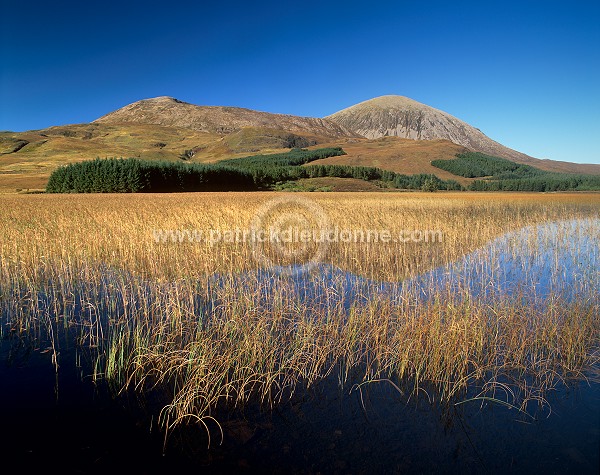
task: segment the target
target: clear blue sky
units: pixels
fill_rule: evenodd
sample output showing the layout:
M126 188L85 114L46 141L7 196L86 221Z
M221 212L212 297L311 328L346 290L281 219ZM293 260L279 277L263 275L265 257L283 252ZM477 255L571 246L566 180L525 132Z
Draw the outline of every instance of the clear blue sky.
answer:
M36 2L3 0L0 12L0 130L19 131L63 124L87 122L138 99L167 95L195 104L241 106L260 110L321 117L361 101L384 94L401 94L445 111L477 127L493 139L535 157L600 164L600 1L539 2L381 1L359 2L348 1L240 2L115 2Z

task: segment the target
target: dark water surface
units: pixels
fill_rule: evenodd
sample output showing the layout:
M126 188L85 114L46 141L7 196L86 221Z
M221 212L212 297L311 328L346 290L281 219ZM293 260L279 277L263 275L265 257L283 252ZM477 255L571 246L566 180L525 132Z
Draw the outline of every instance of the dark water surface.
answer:
M163 437L150 414L141 410L135 398L111 398L106 389L95 387L74 364L64 363L59 372L57 397L55 372L47 356L35 352L19 361L7 366L8 341L1 345L2 364L0 368L2 433L1 455L24 473L41 473L58 468L62 473L162 473L178 469L209 473L465 473L597 473L600 466L600 385L580 383L574 387L557 391L549 396L551 411L531 409L532 418L498 404L473 402L445 409L430 404L425 394L409 401L386 381L364 385L361 391L347 387L341 390L333 379L272 411L250 409L243 415L233 413L220 418L224 431L223 444L216 426L211 427L213 441L211 450L206 450L207 438L200 428L189 428L172 435L163 456Z
M146 400L147 408L131 394L113 398L104 384L94 385L91 380L92 367L85 355L65 342L61 345L60 368L57 375L49 353L40 353L49 343L40 340L25 342L7 333L0 343L0 452L4 466L17 467L21 473L171 473L184 470L199 473L553 473L600 473L600 383L578 382L548 393L548 407L528 406L528 415L493 402L472 402L443 408L429 402L425 390L410 398L387 381L371 382L360 387L339 387L335 373L325 381L298 394L272 411L249 406L245 411L218 415L225 434L222 444L218 426L209 424L213 443L208 451L205 430L194 426L171 434L163 455L163 435L156 425L156 404ZM575 301L582 295L599 295L598 219L587 222L567 222L529 228L503 237L459 261L403 283L376 283L329 266L318 267L312 275L290 273L299 293L321 305L333 304L332 299L342 299L345 306L379 292L401 296L404 291L417 292L424 300L435 286L459 291L467 287L473 295L520 292L543 303L550 292ZM320 290L333 284L344 291L326 295ZM258 279L271 279L274 286L281 277L265 274Z

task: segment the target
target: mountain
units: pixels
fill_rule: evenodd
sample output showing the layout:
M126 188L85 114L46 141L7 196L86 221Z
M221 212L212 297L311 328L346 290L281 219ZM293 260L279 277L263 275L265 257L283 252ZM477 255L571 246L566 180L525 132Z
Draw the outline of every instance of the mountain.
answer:
M456 154L474 150L502 157L548 171L600 175L600 165L563 162L536 159L507 148L487 137L477 129L441 111L400 96L382 96L356 105L325 118L314 118L262 112L237 107L197 106L169 97L161 97L138 101L108 114L90 123L57 126L26 132L0 132L0 191L44 188L51 172L61 165L102 157L137 157L143 160L160 160L179 161L183 158L196 163L213 163L223 159L258 153L275 153L297 148L316 146L342 146L348 155L323 159L314 163L378 167L404 174L433 173L444 179L455 179L466 185L470 179L456 176L431 165L431 160L452 159Z
M326 117L329 120L348 130L370 139L392 136L417 140L424 140L445 139L474 151L480 152L522 162L528 162L532 157L506 147L488 137L476 128L447 113L405 97L392 95L387 95L368 100L352 106Z
M346 137L356 137L356 135L334 122L322 119L270 113L235 107L211 106L198 106L181 101L171 97L164 96L151 99L147 99L135 102L108 114L93 122L103 124L116 124L131 123L185 128L202 132L221 134L229 134L247 127L252 127L283 130L294 133L331 138Z

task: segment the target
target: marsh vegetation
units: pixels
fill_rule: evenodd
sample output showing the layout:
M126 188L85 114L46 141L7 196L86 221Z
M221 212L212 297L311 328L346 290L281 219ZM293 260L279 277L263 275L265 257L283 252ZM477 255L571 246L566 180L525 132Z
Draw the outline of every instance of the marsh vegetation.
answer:
M177 238L156 239L155 229L247 229L258 210L272 194L65 195L3 196L0 212L0 302L2 339L35 341L34 347L45 349L57 372L68 363L65 348L76 345L78 355L91 362L90 376L99 384L108 384L114 394L132 392L159 400L158 422L167 435L180 426L198 426L208 445L222 441L222 420L232 411L275 408L318 388L333 385L362 399L374 387L386 386L406 402L420 400L447 410L468 405L500 405L527 421L552 414L548 394L584 381L595 385L600 355L599 196L592 194L532 195L485 194L327 194L313 198L337 227L349 229L386 228L394 235L404 230L440 230L443 242L355 242L330 244L321 264L302 274L276 272L258 267L249 245L239 242L211 242Z

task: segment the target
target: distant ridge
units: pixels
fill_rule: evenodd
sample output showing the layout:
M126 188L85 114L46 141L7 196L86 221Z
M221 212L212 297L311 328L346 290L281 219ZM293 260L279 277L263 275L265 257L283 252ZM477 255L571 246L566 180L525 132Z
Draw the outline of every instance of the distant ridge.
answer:
M140 100L101 117L93 122L110 124L131 123L185 128L208 133L229 134L247 127L258 127L332 138L347 137L357 137L336 122L318 118L300 117L291 115L267 113L244 108L219 106L199 106L184 102L171 97L162 96L156 98Z
M473 150L522 162L529 162L533 158L506 147L488 137L476 128L447 113L413 100L403 96L387 95L365 101L332 114L325 118L355 133L370 139L391 136L419 140L445 139Z

